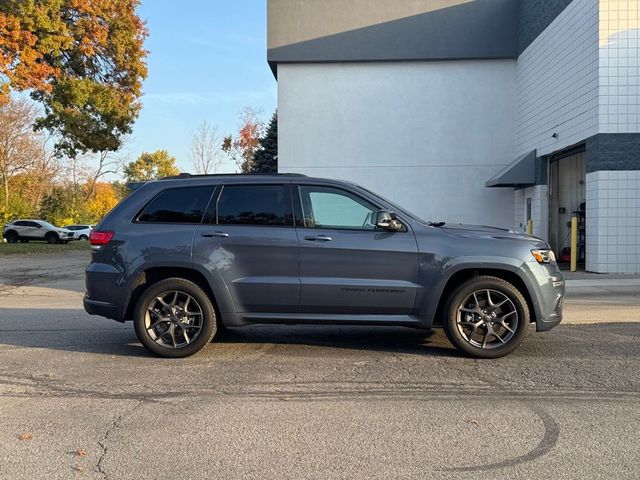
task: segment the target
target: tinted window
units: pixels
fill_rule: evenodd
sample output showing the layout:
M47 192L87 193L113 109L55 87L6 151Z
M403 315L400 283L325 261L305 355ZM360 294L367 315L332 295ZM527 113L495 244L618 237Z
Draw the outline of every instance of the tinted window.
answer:
M253 225L265 225L282 226L288 224L290 198L287 202L287 192L283 185L253 185L251 186L224 186L218 201L217 212L218 224Z
M29 226L29 222L23 221L16 221L12 223L14 224L12 225L17 226Z
M318 186L299 186L305 223L306 227L341 229L361 229L372 230L376 228L374 223L377 208L359 197L346 191L337 188Z
M215 187L205 186L201 187L191 187L168 189L161 193L150 202L139 216L137 221L146 222L175 223L200 223Z

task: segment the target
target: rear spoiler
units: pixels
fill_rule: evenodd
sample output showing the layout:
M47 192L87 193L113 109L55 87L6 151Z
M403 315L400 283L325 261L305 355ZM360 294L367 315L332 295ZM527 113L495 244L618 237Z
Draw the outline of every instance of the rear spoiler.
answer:
M129 183L126 183L127 188L128 188L132 191L134 191L138 189L147 183L149 182L128 182Z

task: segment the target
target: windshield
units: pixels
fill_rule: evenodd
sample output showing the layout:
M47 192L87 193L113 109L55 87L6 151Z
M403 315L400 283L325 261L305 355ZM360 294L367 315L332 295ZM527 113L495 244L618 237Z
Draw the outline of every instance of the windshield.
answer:
M58 228L53 225L45 221L39 221L39 222L43 227L50 228Z
M384 197L378 194L371 191L370 190L359 185L354 185L356 186L364 191L390 205L396 210L401 213L419 222L420 223L427 224L431 222L429 222L422 219L418 216Z

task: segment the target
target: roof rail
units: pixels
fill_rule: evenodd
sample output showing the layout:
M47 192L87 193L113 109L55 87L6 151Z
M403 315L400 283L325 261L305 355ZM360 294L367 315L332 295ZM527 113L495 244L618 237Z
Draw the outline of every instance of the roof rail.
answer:
M168 180L177 179L192 178L215 177L232 177L255 176L287 176L302 177L306 177L306 175L299 173L233 173L211 174L193 174L184 172L177 175L164 177L159 180Z

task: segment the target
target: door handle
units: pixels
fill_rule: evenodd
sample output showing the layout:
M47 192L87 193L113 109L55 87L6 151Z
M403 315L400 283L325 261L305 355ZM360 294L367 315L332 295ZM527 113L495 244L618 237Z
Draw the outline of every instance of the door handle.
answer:
M203 233L202 232L201 236L206 238L219 237L229 237L229 234L225 232L215 231L217 232Z
M315 236L305 236L304 239L308 241L320 241L324 242L328 241L332 241L332 237L325 235L319 235Z

